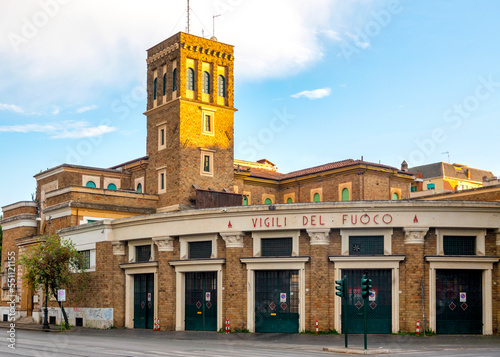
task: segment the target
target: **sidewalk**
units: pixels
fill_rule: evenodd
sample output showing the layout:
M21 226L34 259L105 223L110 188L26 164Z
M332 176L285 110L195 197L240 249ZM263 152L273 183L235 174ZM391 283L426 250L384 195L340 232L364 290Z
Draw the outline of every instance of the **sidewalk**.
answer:
M255 343L272 345L281 344L290 348L320 348L326 351L341 353L366 354L363 348L363 335L349 335L349 349L344 349L344 335L281 334L277 333L260 334L244 333L233 333L229 334L213 332L175 331L161 331L155 332L151 330L135 329L110 329L106 330L77 327L72 327L71 330L63 331L77 335L97 337L133 339L164 339L184 341L211 341L216 340L222 343L237 344L251 344ZM479 346L487 348L500 348L500 335L489 336L475 335L441 335L424 337L393 335L368 335L368 354L377 354L424 351L432 351L460 349L469 349L474 346ZM17 321L14 329L19 330L43 331L55 333L61 331L60 326L50 325L50 331L43 330L41 324L30 323ZM10 329L10 322L0 322L0 328Z

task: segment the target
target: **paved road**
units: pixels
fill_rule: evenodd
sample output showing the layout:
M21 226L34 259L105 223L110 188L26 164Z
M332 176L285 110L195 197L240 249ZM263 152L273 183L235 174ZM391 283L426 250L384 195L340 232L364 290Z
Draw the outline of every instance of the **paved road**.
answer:
M47 356L138 357L150 356L157 357L227 357L231 356L266 357L288 356L292 357L307 356L346 356L346 355L323 351L323 347L343 347L343 336L320 336L273 334L230 334L183 332L153 332L141 330L103 330L75 329L74 331L62 333L49 333L38 331L16 331L16 350L9 348L7 338L0 339L0 356L16 356L43 357ZM440 336L424 338L381 335L369 337L369 349L388 349L392 352L381 356L423 356L500 357L500 336ZM362 347L362 336L350 336L350 347ZM7 335L7 331L2 329L0 333Z

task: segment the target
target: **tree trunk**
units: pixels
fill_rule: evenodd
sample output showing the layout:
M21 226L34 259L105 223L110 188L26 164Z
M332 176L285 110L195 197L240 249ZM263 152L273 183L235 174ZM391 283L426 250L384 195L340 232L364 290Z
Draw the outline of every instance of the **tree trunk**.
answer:
M58 302L59 306L61 309L63 316L64 316L65 324L66 329L70 330L70 324L69 326L68 318L61 301L58 300L58 297L57 292L54 285L51 286L52 290L52 291L55 297Z

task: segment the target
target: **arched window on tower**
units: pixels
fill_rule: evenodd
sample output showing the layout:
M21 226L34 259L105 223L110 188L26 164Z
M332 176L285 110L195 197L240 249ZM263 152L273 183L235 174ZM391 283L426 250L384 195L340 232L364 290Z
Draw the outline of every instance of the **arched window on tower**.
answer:
M264 204L272 204L272 200L270 198L266 198L264 202Z
M313 202L320 202L320 195L319 193L315 193L313 197Z
M203 74L203 93L206 94L210 94L210 74L206 71L204 71Z
M193 68L188 67L187 69L186 88L189 90L194 91L195 85L195 76Z
M173 75L172 82L172 90L173 92L177 91L177 68L174 68L172 75Z
M137 191L136 189L137 193L142 193L142 185L140 182L137 186Z
M166 94L166 81L167 79L166 72L163 76L163 92L162 92L163 94L161 95L165 96Z
M226 95L226 86L225 77L221 75L219 75L218 78L218 96L221 97L225 97Z
M293 199L290 197L289 197L286 202L287 203L293 203Z
M392 195L392 200L399 200L399 196L398 193L394 192Z
M111 183L107 186L108 191L109 190L117 190L117 186L115 184Z
M157 98L157 78L155 78L154 81L154 88L153 99L156 100Z
M242 206L243 204L243 206L247 206L248 204L248 197L244 195L243 198Z
M349 190L346 188L345 187L342 191L342 201L349 201Z
M95 188L96 188L96 184L92 181L88 181L86 184L86 187Z

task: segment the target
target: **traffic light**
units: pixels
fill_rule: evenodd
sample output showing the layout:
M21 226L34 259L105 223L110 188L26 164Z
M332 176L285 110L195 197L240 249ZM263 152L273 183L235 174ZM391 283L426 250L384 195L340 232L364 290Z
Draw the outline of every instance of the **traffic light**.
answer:
M346 282L347 278L345 275L341 280L337 280L334 282L338 285L334 288L337 290L336 295L342 298L345 298L346 296Z
M361 290L362 298L364 299L368 298L372 289L372 280L367 278L365 273L362 278L361 281Z

